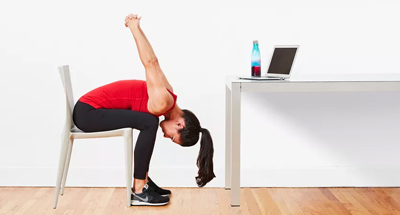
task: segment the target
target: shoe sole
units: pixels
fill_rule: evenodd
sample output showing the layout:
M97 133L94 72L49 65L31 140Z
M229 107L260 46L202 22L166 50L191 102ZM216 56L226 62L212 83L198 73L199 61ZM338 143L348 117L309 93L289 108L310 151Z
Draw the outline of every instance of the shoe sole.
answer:
M169 197L171 195L169 194L163 194L165 195L160 195L164 197ZM131 194L132 195L133 195L132 191Z
M168 204L170 202L160 203L155 203L143 202L135 200L131 201L131 206L160 206Z

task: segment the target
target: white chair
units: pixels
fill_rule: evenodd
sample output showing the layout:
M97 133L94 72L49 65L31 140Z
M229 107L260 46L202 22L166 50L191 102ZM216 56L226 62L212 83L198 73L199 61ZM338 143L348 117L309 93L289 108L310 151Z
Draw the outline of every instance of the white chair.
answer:
M55 193L54 204L53 208L56 208L59 194L61 187L61 195L63 195L68 172L74 139L95 138L124 136L125 154L126 180L127 202L127 207L131 206L131 201L132 171L132 162L133 128L125 128L101 132L90 132L86 133L77 128L74 124L72 118L72 113L74 106L74 102L69 69L68 65L58 67L63 84L66 96L66 119L64 128L62 133L61 146L56 186Z

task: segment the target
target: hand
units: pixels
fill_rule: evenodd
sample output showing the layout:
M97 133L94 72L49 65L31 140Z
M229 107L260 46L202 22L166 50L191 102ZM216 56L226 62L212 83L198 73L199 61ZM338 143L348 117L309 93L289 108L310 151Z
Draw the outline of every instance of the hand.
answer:
M125 26L131 28L135 27L139 27L140 25L140 21L141 17L140 17L136 14L128 14L130 15L126 16L125 21Z

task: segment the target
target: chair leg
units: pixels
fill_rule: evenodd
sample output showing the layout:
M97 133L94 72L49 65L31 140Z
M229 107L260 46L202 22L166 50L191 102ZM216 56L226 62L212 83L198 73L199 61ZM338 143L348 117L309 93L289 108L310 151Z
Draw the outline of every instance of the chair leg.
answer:
M62 136L62 146L60 152L59 163L55 191L54 203L53 208L56 208L58 200L59 193L60 191L61 181L63 176L64 168L66 160L68 149L70 133L68 132L64 132Z
M133 177L132 172L132 158L133 150L132 152L133 144L132 130L129 131L131 132L127 132L124 134L125 156L126 178L126 182L127 202L127 206L130 207L131 205L131 195L132 177Z
M72 151L74 139L70 139L69 141L67 157L66 160L64 170L62 181L61 188L61 193L59 194L63 195L64 193L65 186L70 162Z

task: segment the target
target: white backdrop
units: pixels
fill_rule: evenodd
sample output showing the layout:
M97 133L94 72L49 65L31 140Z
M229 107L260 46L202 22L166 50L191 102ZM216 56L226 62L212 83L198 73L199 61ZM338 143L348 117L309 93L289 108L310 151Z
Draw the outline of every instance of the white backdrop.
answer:
M265 73L274 45L301 45L293 70L293 79L308 77L328 77L332 75L377 75L400 74L399 58L400 36L398 25L400 4L393 0L318 1L314 0L246 1L154 1L67 1L0 1L0 70L2 77L0 81L1 103L0 186L54 186L59 155L61 131L64 121L64 94L57 66L70 65L75 100L93 88L121 79L146 79L132 34L124 25L124 17L130 13L136 13L142 16L141 26L153 46L162 68L178 97L178 104L196 113L202 125L211 131L215 147L214 163L216 178L206 186L222 187L224 183L225 109L225 75L250 75L250 59L253 39L259 40L262 59L262 72ZM242 94L242 186L400 186L399 127L399 93L393 92L373 93L274 93ZM124 162L122 137L91 140L75 140L67 186L124 186ZM149 173L160 186L191 187L196 186L194 178L197 172L196 163L199 147L183 148L162 137L161 129L158 134Z

